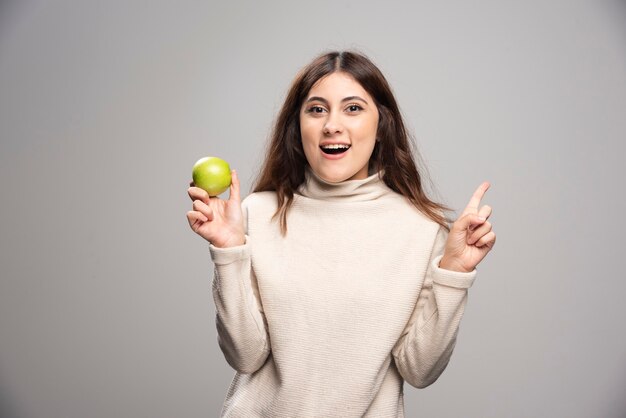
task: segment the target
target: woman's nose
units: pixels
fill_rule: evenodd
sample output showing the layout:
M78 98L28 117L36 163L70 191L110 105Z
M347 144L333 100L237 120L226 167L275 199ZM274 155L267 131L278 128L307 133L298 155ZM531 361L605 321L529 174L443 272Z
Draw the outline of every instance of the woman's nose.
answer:
M339 116L332 111L329 115L323 128L324 134L331 135L337 133L342 133L343 129Z

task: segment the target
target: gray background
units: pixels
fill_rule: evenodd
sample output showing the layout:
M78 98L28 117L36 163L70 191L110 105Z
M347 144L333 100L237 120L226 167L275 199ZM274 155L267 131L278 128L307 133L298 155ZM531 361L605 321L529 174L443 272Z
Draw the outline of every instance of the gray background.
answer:
M4 1L0 3L0 417L216 417L233 374L217 346L210 287L212 268L206 244L188 228L185 213L191 206L186 193L192 164L203 155L219 155L240 171L245 192L250 188L275 114L296 71L319 53L332 48L357 48L371 57L389 78L436 187L433 196L459 211L483 179L493 183L483 202L495 208L492 218L499 242L479 269L479 278L472 289L455 353L447 370L433 386L423 390L405 388L408 417L626 417L626 359L624 250L626 102L626 6L623 1L509 1L376 2L338 1L285 2L116 1Z

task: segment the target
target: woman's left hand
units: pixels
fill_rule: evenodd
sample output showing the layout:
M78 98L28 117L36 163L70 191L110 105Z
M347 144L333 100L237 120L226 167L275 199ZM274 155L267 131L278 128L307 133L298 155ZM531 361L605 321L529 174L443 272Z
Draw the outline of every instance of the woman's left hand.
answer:
M438 266L443 269L464 272L470 272L474 269L493 247L495 243L496 236L492 229L491 223L487 221L492 211L491 207L484 205L479 209L480 201L490 186L490 182L483 182L474 193L468 204L460 216L453 224L449 233L442 258Z

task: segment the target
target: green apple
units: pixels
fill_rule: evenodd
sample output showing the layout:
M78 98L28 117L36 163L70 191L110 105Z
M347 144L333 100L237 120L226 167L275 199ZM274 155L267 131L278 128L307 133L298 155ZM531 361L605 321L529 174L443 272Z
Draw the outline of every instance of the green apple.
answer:
M200 159L193 165L192 178L195 186L203 189L208 192L209 196L213 197L219 195L228 189L231 183L231 171L228 163L220 158L208 156Z

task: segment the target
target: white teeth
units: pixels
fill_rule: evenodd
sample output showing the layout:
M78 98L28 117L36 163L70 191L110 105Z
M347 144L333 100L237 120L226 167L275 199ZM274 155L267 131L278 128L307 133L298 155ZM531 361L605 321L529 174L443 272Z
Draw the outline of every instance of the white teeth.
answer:
M331 144L327 145L322 145L322 148L327 149L347 149L351 146L350 145L342 144Z

